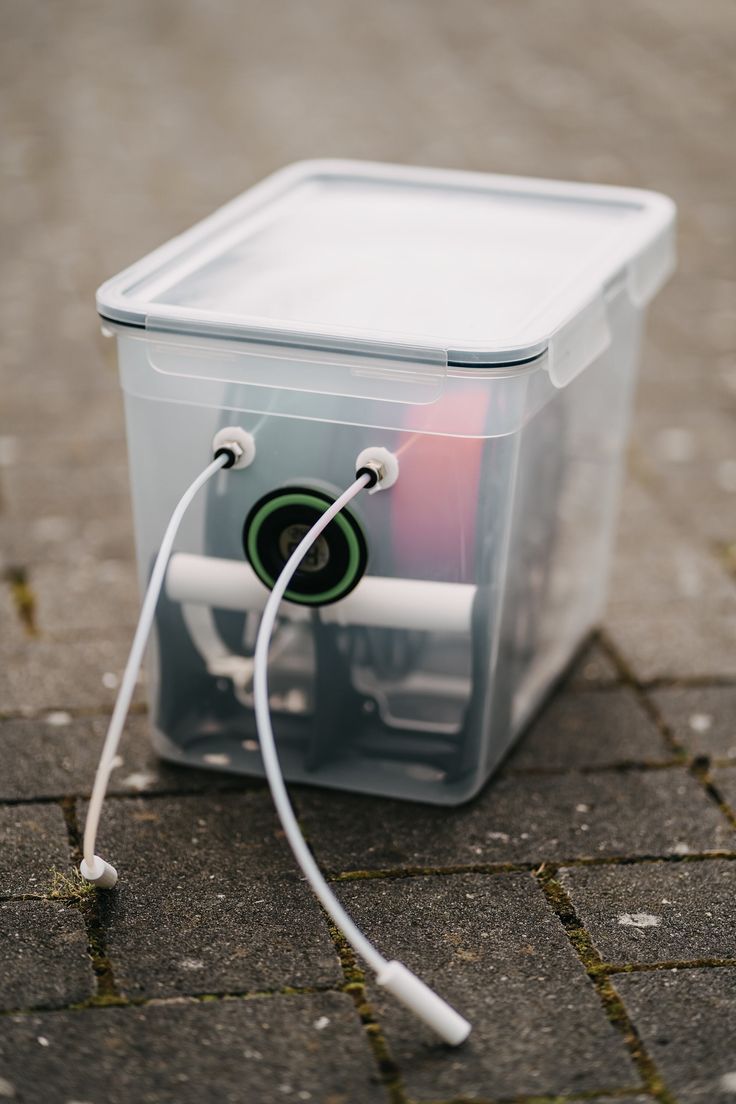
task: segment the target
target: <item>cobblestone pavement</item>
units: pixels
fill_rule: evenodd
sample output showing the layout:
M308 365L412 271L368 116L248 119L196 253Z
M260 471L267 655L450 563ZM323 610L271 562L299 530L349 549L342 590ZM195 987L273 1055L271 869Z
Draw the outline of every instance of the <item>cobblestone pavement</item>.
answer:
M0 480L3 572L0 655L0 1099L49 1104L263 1101L475 1101L720 1104L736 1101L736 241L733 201L736 17L733 0L377 0L116 2L5 0L0 17L2 219ZM450 811L298 790L298 811L321 865L378 945L404 957L476 1022L475 1034L458 1052L437 1045L373 988L297 877L261 784L161 765L148 750L142 701L129 728L104 822L105 846L124 874L115 895L97 898L68 879L78 853L83 805L137 610L121 404L111 348L98 336L92 296L97 283L282 163L316 155L351 156L638 185L671 193L680 208L680 272L655 304L648 331L608 613L599 634L498 777L474 804Z

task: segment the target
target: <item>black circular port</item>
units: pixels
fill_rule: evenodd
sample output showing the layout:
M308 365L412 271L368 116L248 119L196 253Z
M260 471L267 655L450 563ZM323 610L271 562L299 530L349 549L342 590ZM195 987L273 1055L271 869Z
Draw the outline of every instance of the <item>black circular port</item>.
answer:
M271 589L287 560L308 530L334 501L328 494L310 488L290 487L271 492L257 502L247 516L243 531L243 545L246 556L258 576L265 585ZM325 605L340 600L355 587L365 571L367 560L367 548L364 534L353 515L343 510L327 527L310 549L294 576L284 597L294 602L309 605Z

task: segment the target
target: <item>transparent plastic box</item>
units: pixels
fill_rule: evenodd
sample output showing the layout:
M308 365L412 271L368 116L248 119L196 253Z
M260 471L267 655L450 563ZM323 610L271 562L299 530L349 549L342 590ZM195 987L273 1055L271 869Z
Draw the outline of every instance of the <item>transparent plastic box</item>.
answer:
M187 484L208 462L217 430L238 425L255 435L258 455L249 469L220 473L193 505L180 531L157 616L147 684L154 743L160 755L175 762L259 775L262 770L252 709L253 647L269 583L313 513L352 482L360 451L383 446L400 459L396 485L355 499L333 545L318 547L303 569L300 596L283 604L269 659L271 706L284 773L293 781L444 804L460 803L476 793L529 720L602 613L644 310L674 266L674 206L662 195L638 190L329 160L296 164L275 175L106 284L98 291L98 310L116 341L125 400L140 581L145 584L170 512Z

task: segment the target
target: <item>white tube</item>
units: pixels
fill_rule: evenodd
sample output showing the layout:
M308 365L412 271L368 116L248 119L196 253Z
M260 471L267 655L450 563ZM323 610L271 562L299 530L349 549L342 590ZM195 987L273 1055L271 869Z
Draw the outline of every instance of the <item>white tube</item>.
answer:
M84 860L80 867L81 875L102 888L112 888L117 880L117 874L113 867L95 854L96 840L100 817L110 775L144 655L172 547L182 520L192 500L209 479L228 463L228 456L223 454L211 462L186 490L174 510L162 539L142 606L138 623L100 757L86 818L83 846Z
M284 566L265 605L256 643L254 661L254 706L263 765L276 810L289 845L310 886L330 917L359 955L377 975L379 983L391 991L428 1024L450 1045L457 1045L467 1037L471 1027L451 1007L400 964L386 960L360 930L335 896L324 878L303 837L287 792L276 748L270 717L268 682L268 661L271 638L282 598L301 562L318 536L334 518L369 482L369 475L365 474L357 479L319 518L300 542Z
M332 624L457 633L469 633L476 589L475 585L387 577L365 576L345 598L320 608L321 621ZM180 553L171 558L165 586L168 598L183 604L201 604L223 610L262 611L270 593L247 562ZM303 617L305 607L287 601L282 612L283 616L297 615Z

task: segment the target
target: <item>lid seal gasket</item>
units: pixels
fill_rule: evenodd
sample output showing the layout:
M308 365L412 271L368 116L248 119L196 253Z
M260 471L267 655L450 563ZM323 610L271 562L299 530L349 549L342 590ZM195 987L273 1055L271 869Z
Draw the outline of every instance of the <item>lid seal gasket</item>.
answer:
M447 368L486 370L526 366L543 357L548 349L544 347L522 358L492 361L467 359L461 355L448 354ZM257 340L259 344L282 348L302 349L314 352L334 353L344 351L339 345L329 346L303 342L289 342L284 339L268 338L259 336ZM98 315L102 322L126 329L135 330L142 332L151 332L145 322L119 317L111 313L107 315L98 310ZM203 331L189 330L186 335L194 337L216 338L216 335ZM253 339L246 335L231 335L228 339L246 343ZM413 359L397 355L386 358L397 361ZM181 332L173 326L168 332L175 334ZM351 349L351 356L361 356L359 352ZM375 354L365 353L366 356ZM156 327L160 331L160 324Z

